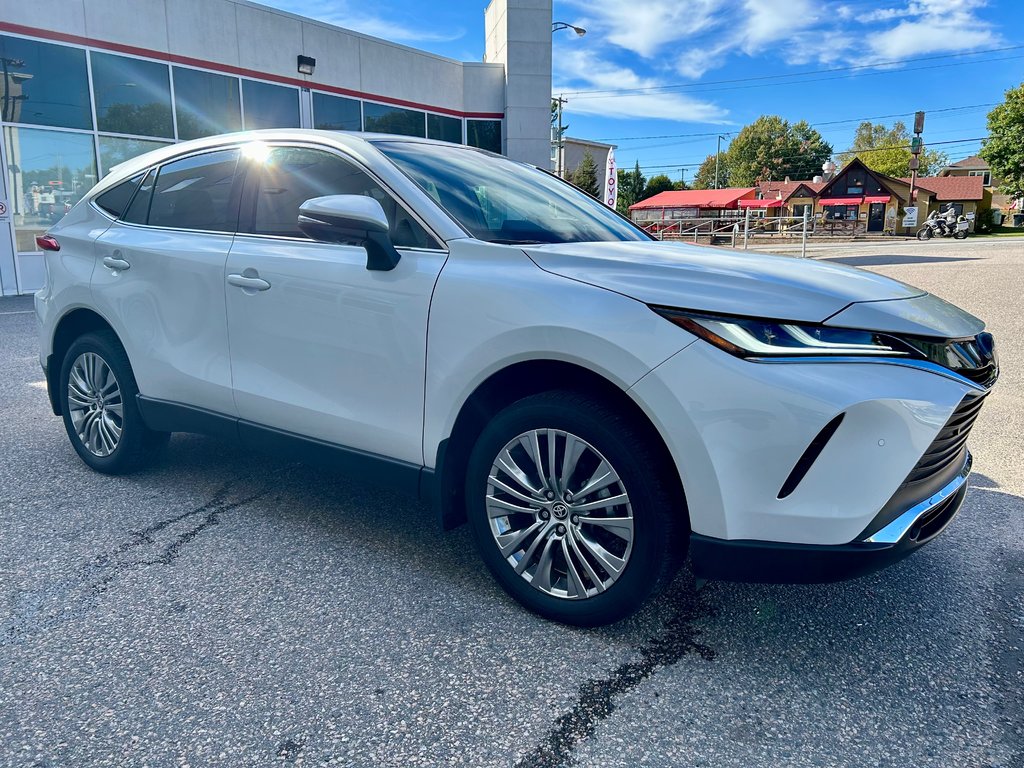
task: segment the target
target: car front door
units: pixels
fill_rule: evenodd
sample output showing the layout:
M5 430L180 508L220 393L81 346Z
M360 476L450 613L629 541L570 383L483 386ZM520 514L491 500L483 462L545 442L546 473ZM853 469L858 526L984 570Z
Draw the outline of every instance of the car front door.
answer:
M95 306L113 325L128 353L142 396L174 402L233 416L235 411L231 383L225 308L224 269L237 221L240 180L237 173L239 151L234 148L214 150L174 160L148 172L122 216L96 240L97 261L91 283Z
M333 151L305 146L279 146L250 159L238 233L232 245L227 264L227 313L233 387L241 421L421 466L426 334L430 298L447 253L413 216L362 169ZM392 271L367 271L364 247L311 242L297 229L298 208L306 199L333 194L364 194L379 199L390 221L392 240L403 257Z

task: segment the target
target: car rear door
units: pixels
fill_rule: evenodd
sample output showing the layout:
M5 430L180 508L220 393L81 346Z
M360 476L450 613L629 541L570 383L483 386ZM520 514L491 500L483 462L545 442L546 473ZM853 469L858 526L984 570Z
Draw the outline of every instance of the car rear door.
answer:
M238 148L221 148L190 155L150 169L122 217L96 239L98 260L91 283L95 307L113 325L129 355L142 396L201 408L231 416L236 414L231 386L225 306L224 269L237 221L241 180L238 176Z
M427 316L433 289L448 252L403 205L355 163L326 148L307 146L277 146L264 153L252 153L242 202L239 231L232 245L227 267L227 313L233 386L242 429L253 424L421 466ZM403 257L392 271L367 271L364 247L312 242L297 229L298 207L307 199L332 194L365 194L379 200L390 220L392 240Z

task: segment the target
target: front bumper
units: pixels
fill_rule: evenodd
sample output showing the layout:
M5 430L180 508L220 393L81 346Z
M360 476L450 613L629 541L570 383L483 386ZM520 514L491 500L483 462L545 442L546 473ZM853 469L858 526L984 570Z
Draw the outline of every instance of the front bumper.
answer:
M749 540L727 540L696 534L691 535L690 552L695 576L702 579L764 583L823 583L859 577L884 568L907 556L939 535L959 512L967 492L972 460L969 452L958 474L940 490L906 510L882 528L843 545L811 545Z

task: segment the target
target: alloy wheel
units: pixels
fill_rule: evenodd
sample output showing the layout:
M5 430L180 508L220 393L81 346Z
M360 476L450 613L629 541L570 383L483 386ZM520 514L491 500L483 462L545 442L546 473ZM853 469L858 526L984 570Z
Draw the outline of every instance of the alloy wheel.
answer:
M123 430L123 405L121 392L117 379L109 365L97 353L85 352L78 356L71 367L68 378L67 401L69 414L76 433L83 446L92 454L99 457L109 457L117 447Z
M632 553L634 530L633 512L627 492L616 470L595 447L575 434L555 429L535 429L518 435L504 446L492 463L487 485L486 508L490 530L502 556L524 580L545 594L563 599L585 599L606 591L622 574Z

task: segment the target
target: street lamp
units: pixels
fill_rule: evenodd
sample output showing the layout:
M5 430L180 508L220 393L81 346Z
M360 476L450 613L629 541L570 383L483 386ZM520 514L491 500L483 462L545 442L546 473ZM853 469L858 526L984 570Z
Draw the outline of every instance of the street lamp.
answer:
M556 152L556 172L560 178L563 172L563 152L564 144L562 135L564 130L562 123L562 108L567 100L560 94L557 99L557 134L554 141ZM552 34L560 30L569 29L573 30L577 36L582 38L586 33L586 29L560 21L556 21L552 23Z
M578 37L583 37L586 33L586 29L566 23L566 22L557 21L552 23L552 33L565 29L570 29L574 31Z

